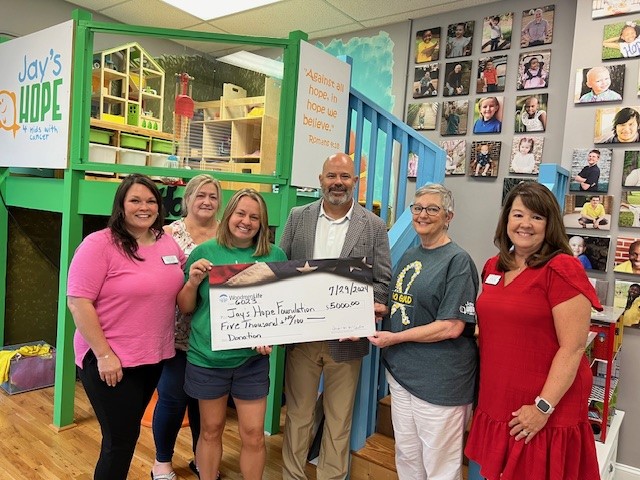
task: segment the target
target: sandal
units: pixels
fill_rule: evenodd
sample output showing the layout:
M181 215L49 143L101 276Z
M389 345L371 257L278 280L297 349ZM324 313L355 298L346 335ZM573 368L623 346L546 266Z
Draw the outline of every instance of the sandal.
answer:
M176 479L176 475L173 471L169 473L165 474L158 474L154 475L152 470L150 473L151 477L152 480L174 480Z
M189 463L189 467L192 472L197 475L198 478L200 478L199 471L197 466L194 460L191 460ZM216 480L221 480L222 477L220 472L218 472L216 478Z

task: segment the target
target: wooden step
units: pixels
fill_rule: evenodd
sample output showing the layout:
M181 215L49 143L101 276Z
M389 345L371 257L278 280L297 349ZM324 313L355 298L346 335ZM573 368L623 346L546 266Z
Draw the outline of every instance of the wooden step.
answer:
M384 435L388 437L394 437L391 415L391 398L389 394L381 399L378 403L378 409L376 427L376 432Z
M398 480L395 464L395 448L393 438L377 433L375 433L367 439L364 447L358 451L352 453L350 476L350 480Z

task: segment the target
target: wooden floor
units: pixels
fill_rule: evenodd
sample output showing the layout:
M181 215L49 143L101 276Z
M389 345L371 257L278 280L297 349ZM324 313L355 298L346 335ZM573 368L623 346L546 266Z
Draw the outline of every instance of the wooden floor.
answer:
M53 406L53 387L10 396L0 391L0 473L1 480L92 480L94 464L98 456L101 437L99 427L81 384L77 383L75 398L75 415L76 427L57 433L50 428ZM224 479L238 480L242 478L238 470L239 441L235 411L229 408L227 425L224 435L224 452L221 470ZM143 426L130 471L129 480L148 480L155 453L151 429ZM192 458L189 429L184 427L180 432L174 456L174 466L178 479L196 479L195 475L189 470L188 463ZM267 480L277 480L281 478L281 457L282 433L267 437L267 465L263 478ZM306 474L310 480L316 480L315 467L308 465Z

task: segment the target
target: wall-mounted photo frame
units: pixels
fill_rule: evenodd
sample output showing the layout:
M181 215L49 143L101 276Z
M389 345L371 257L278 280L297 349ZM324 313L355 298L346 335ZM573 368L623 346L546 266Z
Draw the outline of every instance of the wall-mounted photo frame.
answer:
M640 238L635 237L619 236L616 242L616 246L614 258L614 272L631 274L636 275L640 275Z
M461 61L459 62L453 62L445 64L445 69L443 81L444 85L443 90L443 96L460 96L469 94L470 82L472 74L471 71L472 61Z
M622 177L622 186L632 188L640 188L640 151L636 150L632 151L627 150L624 153Z
M474 177L497 177L498 174L501 148L501 141L474 141L472 143L468 175Z
M640 3L636 0L592 0L592 19L624 15L640 12Z
M548 6L538 7L523 11L521 24L522 26L520 43L522 48L538 46L546 44L551 44L553 40L553 29L554 23L555 5L546 5Z
M502 121L504 98L503 96L488 96L477 99L474 108L474 119L473 134L479 134L500 133L502 129Z
M459 175L464 175L466 166L466 139L459 140L444 140L440 142L440 146L446 153L445 176Z
M439 63L435 62L418 66L414 68L413 98L420 98L437 96L439 84Z
M621 200L617 226L627 228L640 228L640 191L623 191L621 194Z
M509 177L505 177L503 180L502 198L501 202L501 206L504 206L505 201L508 195L513 188L518 185L524 182L534 182L537 180L530 178L523 178Z
M493 15L484 18L482 34L482 42L481 51L483 53L509 49L511 46L512 31L514 14L512 12Z
M544 88L548 87L549 81L551 54L551 50L541 50L533 52L524 52L520 54L519 59L518 75L516 88L519 90L527 90L531 89Z
M523 133L542 132L546 131L547 117L548 94L536 94L520 96L516 97L515 114L515 125L514 129L515 133Z
M574 102L580 104L598 102L613 102L622 101L624 88L625 65L612 65L610 66L597 66L589 68L577 69L575 81Z
M407 112L406 123L416 130L435 130L439 106L438 102L425 102L423 103L412 103L407 106Z
M613 307L623 311L621 318L623 325L627 327L640 327L640 283L621 280L616 279L614 286L614 294Z
M416 178L417 176L417 171L419 159L418 154L414 152L409 152L408 157L408 162L407 177L410 178Z
M618 59L623 58L636 58L640 56L640 19L636 19L624 22L618 22L605 25L603 29L602 60Z
M583 192L602 192L606 193L608 189L611 165L612 149L602 148L594 148L592 149L574 149L572 155L572 160L570 184L570 191Z
M567 234L569 245L575 258L577 258L585 269L606 272L608 263L608 257L610 245L610 238L597 236L575 235Z
M594 136L594 143L600 144L615 143L635 143L640 142L639 125L640 127L640 106L627 106L625 107L617 107L597 108L595 113Z
M563 215L563 222L565 227L585 230L610 230L613 205L614 201L612 196L592 194L565 195L565 205Z
M466 56L470 56L472 52L473 37L475 21L467 21L450 24L447 29L446 49L445 56L447 58L454 58Z
M434 28L430 28L418 31L415 38L416 50L415 63L419 64L439 60L440 46L441 27L436 27Z
M541 162L544 142L544 137L538 136L514 136L512 144L509 168L509 173L518 174L538 175L539 171L539 166Z
M440 133L444 136L453 135L465 135L467 132L469 101L467 100L456 100L454 101L443 101L442 110Z
M507 55L496 55L498 56L484 57L479 59L476 82L476 93L480 94L500 92L503 92L505 88L505 82L507 67Z

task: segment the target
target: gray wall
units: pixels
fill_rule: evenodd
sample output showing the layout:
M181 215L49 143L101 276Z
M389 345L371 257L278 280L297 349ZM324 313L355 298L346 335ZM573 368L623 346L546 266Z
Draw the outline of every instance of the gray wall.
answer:
M617 462L640 468L640 459L638 455L638 446L640 439L640 371L637 367L640 363L640 332L637 328L625 327L620 361L621 367L618 402L618 408L626 412L621 432ZM571 72L575 74L576 70L604 64L601 59L603 25L640 18L640 14L595 20L591 19L591 2L579 0L576 12L575 31L580 32L589 32L589 34L577 36L572 49L571 62ZM573 98L575 79L572 74L567 92L566 115L561 161L564 168L571 169L571 152L576 148L593 148L595 112L596 106L590 105L574 105ZM625 149L638 150L637 144L626 147L606 144L613 149L608 195L614 196L611 231L598 233L603 236L610 236L612 244L610 248L609 274L592 275L609 281L608 303L612 303L615 279L630 281L635 281L633 276L613 273L611 268L616 238L620 235L638 237L637 230L619 228L617 223L621 192L623 155ZM621 61L606 61L606 65L626 64L624 92L622 105L629 106L639 105L637 93L639 64L637 58L625 62ZM616 103L606 105L617 106L622 104Z
M515 108L515 98L530 93L547 93L549 97L548 118L542 161L546 163L558 163L561 157L566 97L570 73L566 66L570 65L574 31L566 26L574 24L576 0L567 0L535 4L528 0L510 0L414 20L412 34L413 39L417 31L440 26L442 38L449 24L464 21L475 20L472 56L453 59L444 59L444 53L440 53L440 83L443 84L445 63L457 60L472 60L472 81L469 95L465 97L443 97L441 86L436 100L468 99L470 103L470 118L474 102L481 96L476 94L474 81L479 58L491 55L481 52L481 33L485 16L514 12L512 44L511 49L499 51L497 55L507 55L507 74L505 84L505 91L497 94L505 97L503 109L502 130L500 134L473 135L473 119L469 118L466 136L440 136L438 120L436 131L421 132L428 138L438 144L442 140L467 139L467 161L468 163L472 141L502 141L498 178L477 178L466 176L446 176L445 185L453 191L456 204L455 216L451 224L450 233L454 240L470 253L480 270L487 259L496 253L493 240L502 197L503 178L516 176L508 173L511 147L514 134ZM520 49L519 43L522 18L522 12L538 5L554 4L555 8L553 43L544 46ZM551 49L549 85L547 89L525 90L516 90L516 84L519 54L524 51L530 52L542 49ZM419 101L411 99L415 54L412 45L407 92L408 103Z

